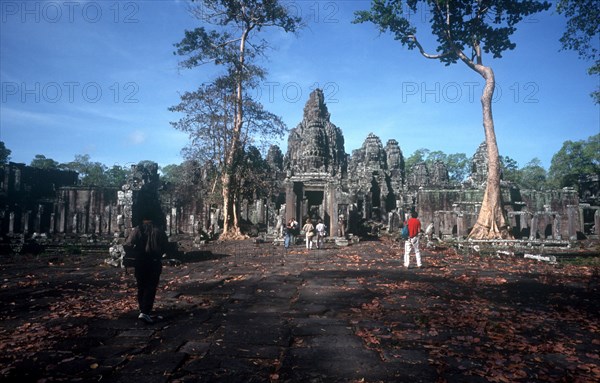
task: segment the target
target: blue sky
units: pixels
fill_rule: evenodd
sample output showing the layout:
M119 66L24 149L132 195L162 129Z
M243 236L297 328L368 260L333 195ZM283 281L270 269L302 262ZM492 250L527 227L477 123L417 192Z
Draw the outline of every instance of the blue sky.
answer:
M166 110L179 102L179 94L213 78L216 69L210 65L190 70L179 68L173 45L182 39L184 31L200 25L188 11L188 1L105 1L0 1L0 138L12 152L11 161L29 163L37 153L60 162L71 162L77 154L89 154L92 161L125 166L144 160L154 160L162 166L183 161L180 152L189 138L169 125L180 116ZM380 35L373 24L350 24L355 10L368 9L369 1L288 1L294 12L304 18L307 25L297 36L272 30L265 36L274 46L265 65L270 73L255 94L267 109L281 116L290 129L298 126L308 94L317 86L324 90L332 122L343 130L347 154L360 147L370 131L379 136L384 146L388 139L397 139L406 158L419 148L472 155L484 138L479 100L484 81L461 62L450 67L424 58L416 51L409 51L387 35ZM559 38L565 26L564 18L552 11L526 18L513 38L518 47L496 60L486 57L484 63L493 67L498 85L493 111L500 154L514 158L521 167L535 157L548 169L552 155L568 140L584 140L600 131L600 110L588 95L598 84L598 78L586 74L590 63L578 59L574 52L560 50ZM435 48L427 36L426 10L413 16L425 47ZM287 136L277 143L286 152Z

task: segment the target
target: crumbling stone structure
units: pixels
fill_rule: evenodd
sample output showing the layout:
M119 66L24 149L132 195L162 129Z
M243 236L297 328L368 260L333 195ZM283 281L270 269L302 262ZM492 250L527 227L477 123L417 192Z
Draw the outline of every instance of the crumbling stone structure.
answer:
M20 164L11 163L0 167L0 235L20 234L31 235L35 233L62 234L87 234L112 236L116 233L124 234L141 219L139 212L141 206L154 209L160 217L162 211L158 194L159 186L158 165L154 163L144 163L132 166L132 175L122 189L78 186L78 173L71 171L40 169Z
M254 201L243 201L240 207L242 219L275 235L280 235L284 223L294 216L298 221L323 219L331 236L359 235L363 222L371 222L393 233L411 210L417 210L424 227L431 227L438 237L465 237L476 221L487 177L487 153L485 143L479 146L473 157L470 178L462 185L451 185L446 166L439 161L431 165L420 163L407 171L400 143L392 138L384 145L374 133L368 134L362 146L349 155L345 152L343 131L333 123L322 91L318 89L311 93L305 106L302 120L289 134L287 152L284 156L278 147L271 147L266 160L272 170L270 196ZM218 231L220 208L202 200L201 193L189 193L190 198L179 198L174 191L165 190L159 179L157 163L144 162L132 167L132 176L121 189L79 187L75 172L41 170L14 163L0 167L0 234L44 232L51 233L124 235L139 222L141 207L159 212L158 219L169 234L195 236ZM599 189L597 175L582 182L583 201L574 189L543 191L522 190L508 183L502 183L503 201L508 220L515 238L573 240L584 234L597 234L600 226Z
M344 140L341 130L330 121L330 115L325 104L322 90L312 92L304 109L303 119L297 127L291 130L288 139L288 150L284 159L285 179L283 183L285 198L285 217L286 223L293 217L300 221L306 218L323 219L333 231L337 231L337 218L341 212L338 211L338 199L345 192L341 181L347 178L347 160L344 145Z

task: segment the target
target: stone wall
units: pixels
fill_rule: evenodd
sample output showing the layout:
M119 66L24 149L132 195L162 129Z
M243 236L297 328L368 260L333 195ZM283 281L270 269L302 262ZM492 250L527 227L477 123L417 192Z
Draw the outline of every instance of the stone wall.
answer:
M481 203L487 172L487 153L485 144L480 145L473 156L470 178L462 185L450 185L447 167L441 162L415 164L408 178L401 148L396 140L390 139L384 147L379 137L372 133L368 134L362 146L350 155L345 153L343 131L331 122L322 91L317 89L310 96L304 108L303 120L289 134L286 156L275 146L268 152L267 161L272 168L271 190L268 196L255 201L244 201L239 205L242 221L254 230L259 227L273 233L280 232L283 223L294 217L299 221L323 219L332 236L358 232L365 221L375 222L377 226L387 225L388 231L393 232L412 209L416 209L425 228L433 223L435 234L441 237L465 237L475 223ZM164 189L158 174L158 164L148 161L132 166L132 176L121 189L77 187L77 173L52 170L42 170L12 163L0 167L0 234L41 232L110 235L126 235L129 229L139 223L142 211L150 209L157 213L156 219L170 235L192 235L219 233L220 207L203 201L204 192L196 185L182 191ZM600 225L598 176L586 178L581 191L586 198L581 204L577 192L572 189L545 191L520 190L509 183L503 183L502 192L506 216L516 238L530 238L575 239L581 234L597 233Z
M119 200L116 188L76 187L62 187L57 192L57 200L50 218L51 222L49 233L56 233L95 234L101 235L111 234L120 230L119 225L119 216L122 210L122 205L117 204Z
M573 189L542 191L521 190L505 185L502 189L503 203L509 224L516 239L577 239L577 232L583 233L583 218L582 213L586 206L580 206L577 192ZM434 223L435 233L441 237L463 237L467 235L471 227L475 224L483 196L483 189L455 189L449 190L439 189L422 189L417 192L417 211L424 226L430 223Z
M17 233L49 232L54 229L54 222L52 222L52 214L54 214L54 204L57 198L57 191L64 186L72 186L77 184L78 176L76 172L55 170L44 170L13 162L0 166L0 234Z

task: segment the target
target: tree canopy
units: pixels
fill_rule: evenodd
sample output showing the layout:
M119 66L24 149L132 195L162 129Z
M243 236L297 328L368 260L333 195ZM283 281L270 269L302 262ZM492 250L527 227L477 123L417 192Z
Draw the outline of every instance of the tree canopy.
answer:
M441 151L431 151L425 148L421 148L416 150L413 154L406 159L405 166L407 178L415 164L425 162L430 169L435 161L441 161L447 168L450 181L458 185L462 183L467 177L469 172L470 162L464 153L447 154Z
M588 69L588 73L593 76L600 76L600 54L599 50L600 30L600 7L597 0L559 0L557 4L557 11L567 17L567 27L560 39L563 49L576 51L581 59L592 61L592 66ZM600 86L597 85L597 89L591 93L596 104L600 104ZM596 85L598 81L596 77Z
M2 141L0 141L0 164L4 164L10 161L10 154L12 153L10 149L6 148L5 143Z
M446 65L461 61L485 80L485 84L481 98L484 130L488 161L488 167L486 187L477 221L469 235L470 239L491 239L509 236L507 221L502 208L500 185L501 168L492 112L492 98L495 87L495 75L491 67L484 65L483 61L484 54L490 54L495 58L502 57L503 51L515 49L516 44L511 40L511 36L516 30L516 25L525 17L550 8L550 3L543 1L527 0L519 1L493 0L468 0L460 1L438 0L372 0L370 11L357 11L355 22L373 22L381 32L389 31L399 42L410 50L417 49L424 58L438 60ZM434 50L425 48L417 36L417 27L411 16L417 13L419 6L427 8L431 15L429 21L430 31L438 42Z
M586 140L572 141L566 141L558 152L552 158L551 165L549 171L550 186L557 188L569 186L570 187L577 187L580 176L586 174L600 174L600 133L590 137Z

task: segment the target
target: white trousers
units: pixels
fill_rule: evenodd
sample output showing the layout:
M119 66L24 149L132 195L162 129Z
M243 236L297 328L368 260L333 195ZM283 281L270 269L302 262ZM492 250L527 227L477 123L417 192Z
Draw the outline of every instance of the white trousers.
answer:
M306 236L306 248L308 249L312 249L313 241L313 236Z
M410 253L413 247L414 248L417 265L419 268L422 265L421 261L421 257L419 247L419 236L417 236L410 238L405 241L404 262L404 266L408 268L410 261Z

